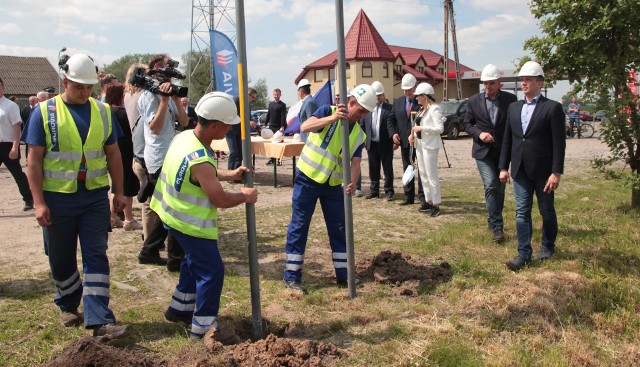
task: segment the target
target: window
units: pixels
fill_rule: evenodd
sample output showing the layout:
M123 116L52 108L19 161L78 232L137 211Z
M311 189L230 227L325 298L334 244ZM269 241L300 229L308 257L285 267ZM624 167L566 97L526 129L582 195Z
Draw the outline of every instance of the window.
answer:
M314 72L314 80L315 82L319 82L323 81L323 70L319 69L316 69Z
M337 79L335 77L336 69L334 68L330 68L329 71L329 80L333 80Z
M424 71L424 67L420 66L418 66L417 69L420 73L423 73Z
M438 67L440 68L437 68L437 72L441 74L445 73L444 72L444 69L442 67Z
M383 66L383 76L384 78L388 78L389 76L389 68L388 63L384 63Z
M345 75L346 73L346 78L349 79L351 78L351 74L350 65L351 64L347 63L345 65L346 70Z
M401 64L399 65L395 65L395 68L396 72L401 73L402 73L402 66Z
M371 62L365 61L362 65L362 77L372 77L372 66Z

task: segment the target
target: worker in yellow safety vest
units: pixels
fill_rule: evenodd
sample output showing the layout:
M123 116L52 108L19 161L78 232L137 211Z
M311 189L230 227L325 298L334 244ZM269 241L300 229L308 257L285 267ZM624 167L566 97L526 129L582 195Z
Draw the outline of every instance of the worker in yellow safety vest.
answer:
M180 133L172 142L166 155L151 203L151 209L156 212L164 224L186 252L180 270L180 277L169 306L164 315L167 320L191 325L190 339L201 339L210 328L219 333L217 319L224 277L224 265L217 245L218 235L217 208L229 208L245 203L255 203L257 199L257 189L242 187L239 193L225 191L220 181L240 180L248 169L242 165L234 170L218 169L211 146L213 140L223 139L232 126L240 123L233 97L223 92L212 92L202 97L195 109L199 119L195 129Z

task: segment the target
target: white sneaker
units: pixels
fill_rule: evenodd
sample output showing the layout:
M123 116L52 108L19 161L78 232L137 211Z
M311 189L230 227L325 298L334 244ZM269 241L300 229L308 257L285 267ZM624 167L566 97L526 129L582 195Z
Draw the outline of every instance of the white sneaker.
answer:
M360 197L364 196L363 192L360 190L356 190L355 195L356 197Z

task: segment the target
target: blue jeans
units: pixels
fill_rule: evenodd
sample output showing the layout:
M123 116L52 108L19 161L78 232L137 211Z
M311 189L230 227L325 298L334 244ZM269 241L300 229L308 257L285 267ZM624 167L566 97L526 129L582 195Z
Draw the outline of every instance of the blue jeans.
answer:
M578 138L581 138L581 122L580 118L570 118L570 137L574 137L574 127L576 127Z
M79 307L81 299L84 307L84 321L87 328L115 322L115 318L109 306L110 269L107 254L107 239L110 228L110 212L107 187L87 191L82 182L78 182L78 192L69 194L44 191L44 200L50 210L52 224L48 227L42 227L45 246L45 252L48 256L52 275L57 291L54 301L62 311L74 311ZM77 253L78 239L82 255L84 282L81 278L77 268Z
M488 225L491 230L503 229L503 216L502 214L504 205L505 193L505 184L500 182L499 177L500 170L498 168L498 161L490 157L488 158L480 159L476 159L476 163L484 186L486 206L488 214Z
M518 242L518 253L526 259L530 259L532 254L531 240L532 236L532 221L531 216L533 201L534 192L538 202L538 208L543 220L542 233L542 248L552 252L554 251L558 228L557 218L554 206L554 196L553 192L548 193L542 192L548 179L529 179L522 169L513 180L514 194L516 206L516 223Z
M345 219L343 190L342 186L331 186L317 183L299 171L297 171L293 190L292 205L292 218L288 230L285 250L286 254L284 280L300 282L302 275L302 269L310 224L318 199L320 202L328 232L337 281L347 280L346 245Z
M233 170L241 166L243 158L242 153L242 148L241 131L239 125L233 125L233 128L226 134L226 138L227 144L229 148L228 165L228 170Z

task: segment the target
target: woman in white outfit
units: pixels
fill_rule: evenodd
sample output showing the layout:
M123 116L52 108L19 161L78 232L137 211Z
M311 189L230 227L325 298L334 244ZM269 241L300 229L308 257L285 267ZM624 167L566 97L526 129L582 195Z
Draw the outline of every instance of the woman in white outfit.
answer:
M409 137L409 142L415 147L420 178L422 182L425 193L425 197L427 204L420 210L423 212L429 212L432 217L436 217L440 214L441 194L441 190L438 173L438 158L439 150L442 146L441 135L444 130L444 126L439 106L435 103L433 87L427 83L420 83L417 87L415 91L416 98L421 107L416 116L416 124L412 129L412 133Z

